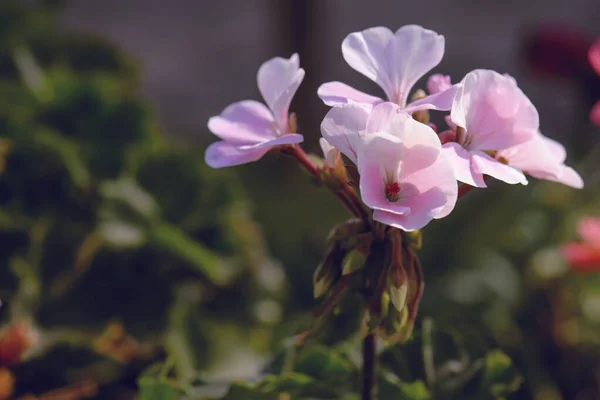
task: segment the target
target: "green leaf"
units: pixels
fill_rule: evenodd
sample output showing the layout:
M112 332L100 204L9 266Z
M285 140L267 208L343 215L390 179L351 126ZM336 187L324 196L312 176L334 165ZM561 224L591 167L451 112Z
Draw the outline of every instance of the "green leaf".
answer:
M175 383L166 378L163 373L163 366L159 364L154 364L147 369L138 380L139 393L138 394L138 400L180 400L182 397L182 392L175 385Z
M202 274L216 285L223 285L228 283L235 275L235 271L232 264L228 263L211 250L188 236L185 232L174 225L165 222L153 224L150 228L150 241L154 244L167 251L171 254L187 261L189 265Z
M479 393L483 396L487 395L491 398L498 400L506 399L508 395L518 390L523 380L521 376L517 374L510 359L505 353L500 350L493 350L486 355L484 362L483 374L481 380L479 388Z
M406 400L431 400L432 398L423 381L407 382L402 382L398 377L391 373L383 370L380 375L379 384L379 398L383 399Z
M334 350L321 346L317 345L305 350L299 355L295 367L295 371L303 373L316 379L321 382L332 384L338 384L350 382L353 378L351 374L353 369L351 363Z

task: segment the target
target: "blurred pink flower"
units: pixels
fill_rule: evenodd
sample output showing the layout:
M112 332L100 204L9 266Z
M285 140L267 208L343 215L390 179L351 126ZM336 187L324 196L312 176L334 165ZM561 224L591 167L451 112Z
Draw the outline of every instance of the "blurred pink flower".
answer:
M437 74L429 76L427 84L427 89L430 94L435 94L449 89L452 87L450 75Z
M357 164L360 175L360 190L362 199L366 205L374 210L373 220L408 231L420 229L433 219L446 217L454 207L457 197L457 184L449 164L441 155L441 144L436 134L430 127L414 120L396 104L387 102L375 106L369 114L361 105L352 104L336 107L329 111L322 124L322 133L327 140Z
M440 62L444 53L445 40L443 36L417 25L407 25L399 29L394 33L386 27L375 27L349 34L342 43L342 52L345 60L351 67L376 83L383 89L389 101L398 105L409 113L425 109L442 110L449 110L456 88L451 88L416 101L407 106L410 91L416 82ZM352 101L372 106L384 102L384 100L357 90L341 82L327 82L318 89L318 96L329 106L338 106Z
M511 166L502 163L489 154L501 150L526 142L532 139L538 130L539 120L537 110L516 84L513 78L488 70L475 70L466 75L461 82L452 106L450 126L456 126L456 142L444 143L442 152L452 165L457 180L475 187L486 187L483 176L488 175L511 184L527 184L527 180L521 171Z
M299 143L303 141L303 136L294 132L295 127L291 127L288 119L289 107L292 99L304 77L305 73L303 69L299 67L299 56L294 54L288 59L277 57L263 63L258 72L257 79L259 89L267 105L253 100L246 100L234 103L225 108L221 115L210 118L208 125L209 130L223 140L212 144L207 149L205 155L206 164L214 168L218 168L238 165L258 160L274 146Z
M590 48L588 54L588 58L590 63L598 75L600 75L600 37L595 42ZM597 101L593 107L591 111L590 118L595 125L600 126L600 101Z
M580 175L572 168L565 165L566 153L564 146L538 132L532 140L497 152L496 158L507 160L508 165L515 167L528 174L536 178L558 182L579 189L583 188L584 184Z
M577 231L583 242L574 242L565 244L561 246L561 252L564 259L568 262L574 270L581 272L595 272L600 270L600 218L596 217L585 217L580 219L577 226Z

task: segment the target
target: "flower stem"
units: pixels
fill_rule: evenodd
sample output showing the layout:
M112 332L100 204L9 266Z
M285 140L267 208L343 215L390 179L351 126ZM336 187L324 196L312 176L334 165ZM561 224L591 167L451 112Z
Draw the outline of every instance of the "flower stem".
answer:
M363 377L362 396L362 400L376 400L376 385L375 383L376 375L375 340L375 333L369 333L363 340Z
M353 215L362 219L367 223L369 222L369 215L355 191L347 182L343 182L341 189L330 188L332 191ZM299 145L291 145L282 148L282 152L293 157L315 178L318 183L323 183L317 166L308 156Z

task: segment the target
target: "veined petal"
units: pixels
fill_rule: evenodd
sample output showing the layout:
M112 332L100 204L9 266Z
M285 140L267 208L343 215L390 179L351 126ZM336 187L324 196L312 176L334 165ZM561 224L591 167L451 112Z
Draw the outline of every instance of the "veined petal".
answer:
M443 91L431 95L411 103L404 109L405 112L410 113L421 110L429 110L446 111L451 110L454 98L458 90L458 85L455 85Z
M281 131L288 134L288 116L290 103L304 77L305 73L303 69L299 67L299 58L297 54L293 54L289 59L278 57L273 58L263 63L259 69L257 76L257 81L259 89L266 103L270 108Z
M240 144L227 141L220 141L209 145L205 153L205 160L208 165L213 168L219 168L239 165L255 161L259 159L273 147L283 145L299 143L303 141L303 136L298 134L287 134L277 138L252 144Z
M339 150L356 164L358 151L361 141L361 137L365 135L365 130L369 111L364 107L356 103L352 103L332 108L326 115L321 124L321 131L322 135L328 142Z
M405 206L399 202L391 202L386 198L385 193L386 177L382 175L382 166L375 162L369 161L361 165L360 174L361 175L360 184L360 193L364 203L370 208L376 210L383 210L389 213L396 214L404 214L410 212L410 208Z
M240 165L259 160L268 150L268 148L264 148L240 149L238 145L225 141L220 141L209 145L205 153L205 161L211 168L220 168Z
M504 158L512 166L532 175L536 172L541 172L546 174L555 176L559 174L561 165L565 155L564 147L556 142L549 139L538 133L537 133L532 140L500 151L496 154L498 158Z
M434 32L415 25L407 25L397 30L395 34L387 28L381 27L376 27L348 35L342 45L343 56L350 66L378 84L385 92L389 100L404 108L410 91L417 81L440 62L444 52L444 37Z
M457 201L458 187L456 179L449 161L440 154L433 164L414 173L402 179L401 186L405 193L401 200L402 205L410 207L411 214L418 213L425 213L435 219L443 218L449 214L453 209ZM408 184L411 189L407 189Z
M250 144L276 137L275 124L272 114L268 108L263 104L253 100L247 100L234 103L225 108L220 115L210 118L208 124L209 130L221 139L235 143L239 143Z
M395 32L394 38L385 49L387 60L389 78L393 86L389 90L388 96L391 100L404 107L408 98L410 91L416 82L428 72L440 63L444 53L445 41L443 36L417 25L408 25L402 27Z
M487 187L482 174L473 170L471 166L471 153L456 142L451 142L443 145L441 153L442 155L449 163L455 176L456 180L475 187Z
M394 39L394 35L392 31L385 27L373 27L360 32L355 32L348 35L344 40L342 44L342 50L343 56L347 63L354 69L381 86L389 97L388 88L392 88L392 82L389 75L385 50L389 42Z
M510 184L515 184L519 183L526 185L528 182L524 174L519 170L511 166L504 164L485 153L480 151L471 151L471 167L474 172L491 176Z
M475 150L501 150L531 140L539 128L539 117L537 111L531 102L517 86L513 79L489 70L475 70L465 76L455 97L451 112L452 122L458 126L466 129L466 134L468 138L468 148Z
M326 105L331 106L337 106L347 104L351 101L358 103L374 106L384 101L377 97L375 97L353 88L346 84L335 81L322 84L319 88L317 94Z

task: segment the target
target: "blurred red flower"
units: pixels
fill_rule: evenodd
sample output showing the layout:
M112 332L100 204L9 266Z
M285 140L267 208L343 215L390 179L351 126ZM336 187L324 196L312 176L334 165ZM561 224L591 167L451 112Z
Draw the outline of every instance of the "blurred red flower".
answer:
M600 218L594 217L584 217L578 222L577 231L582 240L581 242L574 242L565 244L561 246L561 252L564 259L569 262L573 269L580 272L595 272L600 270Z

